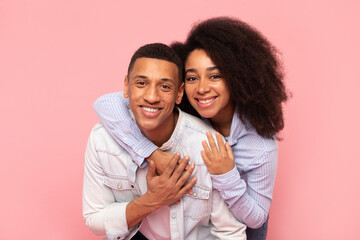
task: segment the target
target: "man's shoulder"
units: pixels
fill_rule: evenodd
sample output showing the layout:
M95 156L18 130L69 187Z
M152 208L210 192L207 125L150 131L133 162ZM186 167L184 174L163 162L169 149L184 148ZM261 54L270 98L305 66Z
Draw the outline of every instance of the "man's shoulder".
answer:
M91 137L95 139L101 138L104 139L113 139L106 129L102 123L98 123L94 125L91 131Z
M95 146L96 150L102 152L106 152L115 155L120 155L126 153L127 153L125 149L119 145L116 141L106 129L103 124L99 123L97 123L92 129L90 136L91 139Z

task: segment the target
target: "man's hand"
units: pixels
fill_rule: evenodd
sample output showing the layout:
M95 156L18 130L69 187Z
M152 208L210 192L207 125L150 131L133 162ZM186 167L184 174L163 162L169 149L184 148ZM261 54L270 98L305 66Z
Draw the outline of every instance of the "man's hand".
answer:
M231 148L228 142L224 143L222 138L220 134L216 132L216 137L219 149L217 147L215 141L212 136L210 132L206 133L209 142L210 148L205 140L202 143L204 150L201 151L201 155L208 169L211 174L216 175L224 174L230 171L234 168L235 164L234 159L235 159Z
M185 194L189 192L196 182L196 177L194 177L189 181L188 181L194 169L194 164L189 165L186 171L184 172L186 166L189 159L189 157L185 157L180 160L180 154L176 153L166 167L161 175L156 175L156 168L154 162L150 160L147 178L147 192L142 196L134 200L127 205L126 212L126 217L129 229L141 221L152 212L162 207L176 202Z
M147 198L147 202L157 208L174 203L181 198L184 194L188 193L196 182L196 177L192 178L189 182L187 182L191 175L194 169L194 164L189 165L188 169L184 172L185 168L188 163L189 157L187 156L180 160L180 154L176 153L166 167L161 175L157 176L155 172L155 165L151 160L147 176L147 183L148 187L147 191L144 196Z

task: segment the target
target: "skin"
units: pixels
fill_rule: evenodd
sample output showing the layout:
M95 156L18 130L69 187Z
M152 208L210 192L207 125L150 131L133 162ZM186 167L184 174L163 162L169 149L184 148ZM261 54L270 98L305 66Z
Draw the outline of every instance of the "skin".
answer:
M133 67L129 75L125 77L124 90L124 97L129 98L129 104L139 128L145 136L159 146L166 142L170 137L176 125L178 114L174 110L175 103L180 103L183 95L184 85L179 83L177 66L173 63L163 60L148 58L139 58L135 62ZM142 196L129 203L126 208L126 217L129 229L141 221L152 212L164 206L175 203L177 201L192 188L196 181L195 177L188 181L194 169L194 165L189 165L185 171L189 158L187 156L180 160L180 153L176 153L171 159L167 161L166 166L160 175L156 175L154 161L149 161L150 164L147 176L147 192Z
M231 124L234 112L234 108L230 100L230 92L227 83L223 78L219 70L208 55L203 49L194 49L189 55L185 63L185 91L190 103L201 116L210 119L213 128L225 136L229 136L230 132ZM210 173L216 175L223 174L233 169L235 165L234 158L231 148L228 143L224 144L220 134L217 132L216 136L218 148L213 137L208 131L207 136L210 146L204 140L202 143L204 149L201 153L203 159Z
M175 103L179 104L182 100L184 85L178 78L178 73L177 66L173 63L163 60L148 58L138 58L135 62L133 67L129 75L125 77L124 86L124 97L129 99L130 108L135 116L136 122L143 134L150 140L158 146L160 146L169 139L176 125L178 113L174 112Z
M213 127L225 136L229 136L232 118L234 113L234 109L231 103L229 89L218 68L204 50L200 49L196 49L190 53L185 63L185 91L190 103L201 116L210 119Z
M219 70L208 55L203 49L196 49L189 54L185 64L185 91L190 103L202 117L209 118L213 127L224 136L229 136L230 132L231 124L234 112L234 107L230 100L230 92L228 87ZM216 142L209 131L207 135L209 146L206 141L202 142L204 149L201 153L203 159L210 173L216 175L224 174L232 170L235 166L233 153L229 144L224 142L220 134L216 134ZM168 153L164 154L161 150L157 150L146 160L156 160L157 172L162 172L165 167L165 162L171 157Z

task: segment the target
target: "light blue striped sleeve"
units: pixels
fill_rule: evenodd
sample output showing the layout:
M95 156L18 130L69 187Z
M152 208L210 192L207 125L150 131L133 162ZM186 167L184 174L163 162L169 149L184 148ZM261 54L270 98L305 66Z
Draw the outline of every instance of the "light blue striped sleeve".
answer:
M222 197L228 205L230 210L236 218L251 228L259 228L266 222L272 200L272 196L275 182L277 166L277 149L270 151L266 151L252 159L246 168L238 167L244 162L250 159L245 159L240 150L233 147L236 164L233 170L222 175L211 175L213 182L213 187L219 191ZM240 177L240 171L245 175L246 181Z
M130 117L128 99L123 97L123 92L116 92L114 93L106 94L97 99L93 105L95 111L99 119L106 129L111 135L131 156L138 166L144 166L144 159L150 156L158 147L155 145L142 134L134 120Z

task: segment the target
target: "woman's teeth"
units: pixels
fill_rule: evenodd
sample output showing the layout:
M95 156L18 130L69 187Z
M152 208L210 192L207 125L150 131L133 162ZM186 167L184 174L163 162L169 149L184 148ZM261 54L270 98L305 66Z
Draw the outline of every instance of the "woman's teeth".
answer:
M212 99L202 100L198 99L199 102L203 104L205 104L211 102L215 100L215 98L210 98Z

